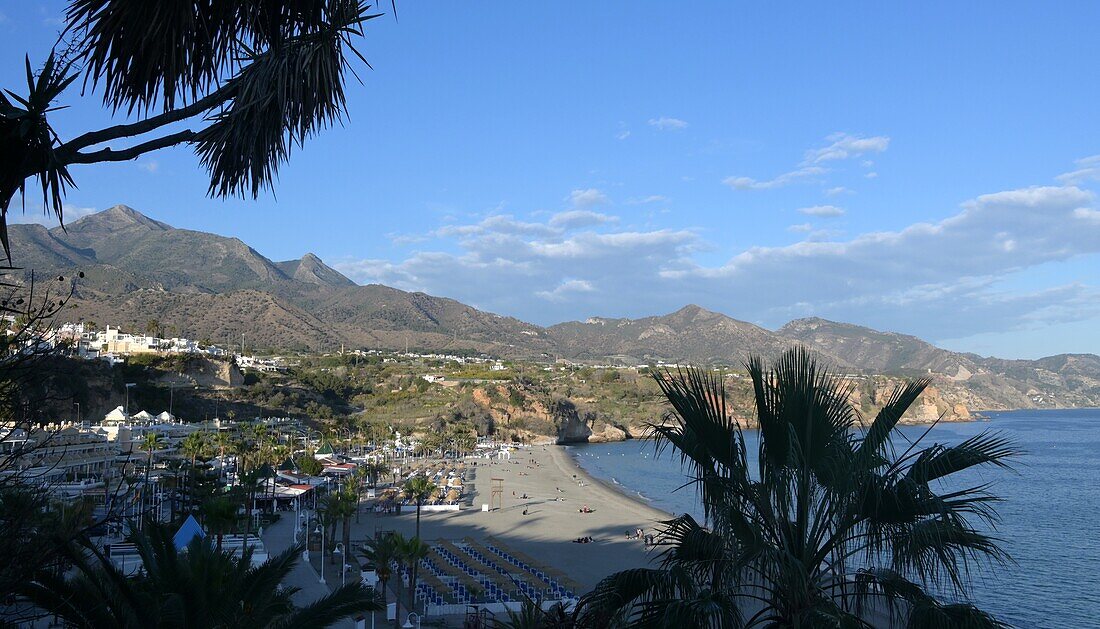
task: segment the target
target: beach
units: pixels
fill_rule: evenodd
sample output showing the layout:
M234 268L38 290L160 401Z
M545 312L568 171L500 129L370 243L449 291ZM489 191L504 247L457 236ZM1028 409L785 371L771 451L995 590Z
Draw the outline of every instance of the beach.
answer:
M421 512L421 536L426 541L494 538L504 545L563 572L576 582L582 592L589 590L603 577L620 570L647 565L653 555L640 539L628 539L626 533L641 528L646 533L655 533L658 521L669 519L670 515L591 477L578 466L563 446L542 445L513 451L511 460L466 459L474 472L472 504L457 512ZM382 530L395 530L413 536L416 524L415 507L398 514L377 514L364 511L353 528L353 540L363 540ZM503 478L502 507L482 512L482 504L490 504L492 478ZM576 543L571 540L591 536L592 543ZM579 513L587 505L591 513Z

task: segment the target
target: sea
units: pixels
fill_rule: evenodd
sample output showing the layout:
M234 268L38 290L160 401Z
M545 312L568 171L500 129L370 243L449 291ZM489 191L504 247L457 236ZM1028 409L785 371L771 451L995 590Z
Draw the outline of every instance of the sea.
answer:
M900 427L897 439L916 439L928 430L923 443L953 444L989 429L1011 438L1024 453L1014 461L1012 470L989 468L956 476L959 488L967 483L992 482L992 492L1004 499L997 507L1001 519L994 533L1012 558L1009 565L983 569L972 577L970 599L983 610L1016 627L1100 627L1100 409L1034 410L985 413L986 421ZM688 480L680 467L678 456L669 450L657 457L653 442L637 440L606 444L571 445L570 451L587 472L654 506L673 513L691 513L701 520L701 508L694 488L684 486ZM745 431L750 458L756 457L757 434L753 431Z

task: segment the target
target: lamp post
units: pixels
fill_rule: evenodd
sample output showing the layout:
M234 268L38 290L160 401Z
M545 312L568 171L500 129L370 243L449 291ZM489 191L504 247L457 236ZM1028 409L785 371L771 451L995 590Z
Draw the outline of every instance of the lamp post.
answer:
M346 585L346 564L344 556L344 546L342 542L341 543L337 543L333 552L334 555L339 555L342 569L341 572L341 586Z
M300 511L300 499L296 497L294 501L295 507L295 528L294 537L295 543L298 543L300 535L302 514Z
M402 626L402 629L419 629L421 624L420 620L420 616L416 612L412 612L408 614L406 621ZM415 616L415 624L412 622Z
M326 584L325 575L325 535L324 526L319 516L318 518L318 527L314 530L315 533L319 532L321 536L321 554L319 560L320 567L319 574L320 572L319 584Z
M129 399L129 393L130 389L136 386L136 383L125 383L125 388L126 396L125 401L124 412L129 419L128 403Z
M169 414L174 416L173 412L174 406L174 390L179 385L173 384L169 384L170 392L170 401Z

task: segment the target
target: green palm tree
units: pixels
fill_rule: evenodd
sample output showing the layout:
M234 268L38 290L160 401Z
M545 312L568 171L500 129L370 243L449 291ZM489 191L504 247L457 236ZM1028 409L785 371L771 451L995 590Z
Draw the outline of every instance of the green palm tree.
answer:
M506 616L490 618L487 624L491 629L574 629L577 625L576 620L560 601L546 609L542 609L542 601L526 597L518 610L506 609Z
M208 531L216 536L216 549L221 550L224 534L232 532L237 523L238 507L236 502L224 496L215 496L206 500L202 506L203 523Z
M157 432L145 432L139 447L147 453L147 463L144 476L144 483L142 489L142 496L148 493L149 481L155 452L163 448L163 442ZM142 498L143 502L144 505L144 498Z
M419 537L407 538L396 533L395 545L397 545L399 561L409 570L410 578L407 590L407 609L411 611L415 610L415 596L419 563L429 553L430 549ZM399 614L394 620L400 620Z
M193 500L195 491L195 482L197 474L196 469L196 460L201 456L208 452L209 444L207 435L202 432L193 432L185 437L180 443L179 449L181 453L190 458L190 466L188 472L188 501Z
M367 541L362 550L362 556L374 568L381 586L380 590L384 603L387 590L387 585L392 575L392 565L399 561L400 541L394 532L387 532Z
M337 522L342 524L343 543L346 553L350 546L351 517L355 515L357 504L357 496L354 490L350 485L344 485L327 495L322 500L321 511L332 528L334 537ZM334 557L330 551L330 559Z
M965 596L971 568L1007 559L996 540L980 530L997 519L987 485L943 487L958 472L981 466L1003 466L1016 452L1008 440L987 432L954 445L899 442L899 452L890 438L901 417L929 383L920 379L897 390L865 431L849 402L850 386L820 369L804 348L784 353L769 371L758 358L749 361L759 427L759 464L750 467L741 427L727 412L725 392L718 377L699 369L658 374L656 379L674 411L665 423L653 426L660 451L672 448L695 480L708 528L686 514L665 523L658 542L664 547L658 567L629 570L609 576L583 597L577 613L584 623L596 625L731 627L750 626L794 627L896 625L915 627L993 627L1001 623L969 604L944 604L929 592L948 588Z
M438 490L437 486L427 477L423 475L416 475L406 481L401 491L406 499L410 499L416 502L416 534L414 540L421 542L420 523L421 508L424 502L430 499ZM410 610L413 604L415 592L415 584L418 577L419 561L410 563L411 573L410 598Z
M191 467L194 468L197 458L201 456L207 452L208 444L207 434L201 432L193 432L185 437L180 443L180 450L184 455L189 457L191 462Z
M407 479L402 488L402 493L405 499L414 501L416 505L416 537L420 538L420 522L421 508L424 502L430 499L438 490L437 486L426 476L422 475L417 475Z
M63 620L68 626L93 628L198 627L248 628L328 626L354 614L383 609L374 593L355 581L299 609L291 600L299 589L280 585L294 568L302 547L292 547L254 567L251 550L245 549L239 558L232 552L219 550L197 537L181 552L174 547L171 530L155 525L131 537L142 560L143 574L127 577L93 546L69 551L75 568L68 577L46 572L23 587L22 594L37 606Z

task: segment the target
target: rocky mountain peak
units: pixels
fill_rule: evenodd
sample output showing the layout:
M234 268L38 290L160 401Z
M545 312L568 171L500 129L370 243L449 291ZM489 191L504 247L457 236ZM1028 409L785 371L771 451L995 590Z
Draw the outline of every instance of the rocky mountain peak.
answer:
M340 288L355 286L354 282L324 263L319 257L312 253L306 253L301 259L285 261L276 263L279 269L286 275L298 281L314 284Z
M66 232L113 232L126 229L141 228L151 231L165 231L173 229L170 225L153 219L128 206L119 204L100 212L83 217L67 226Z

